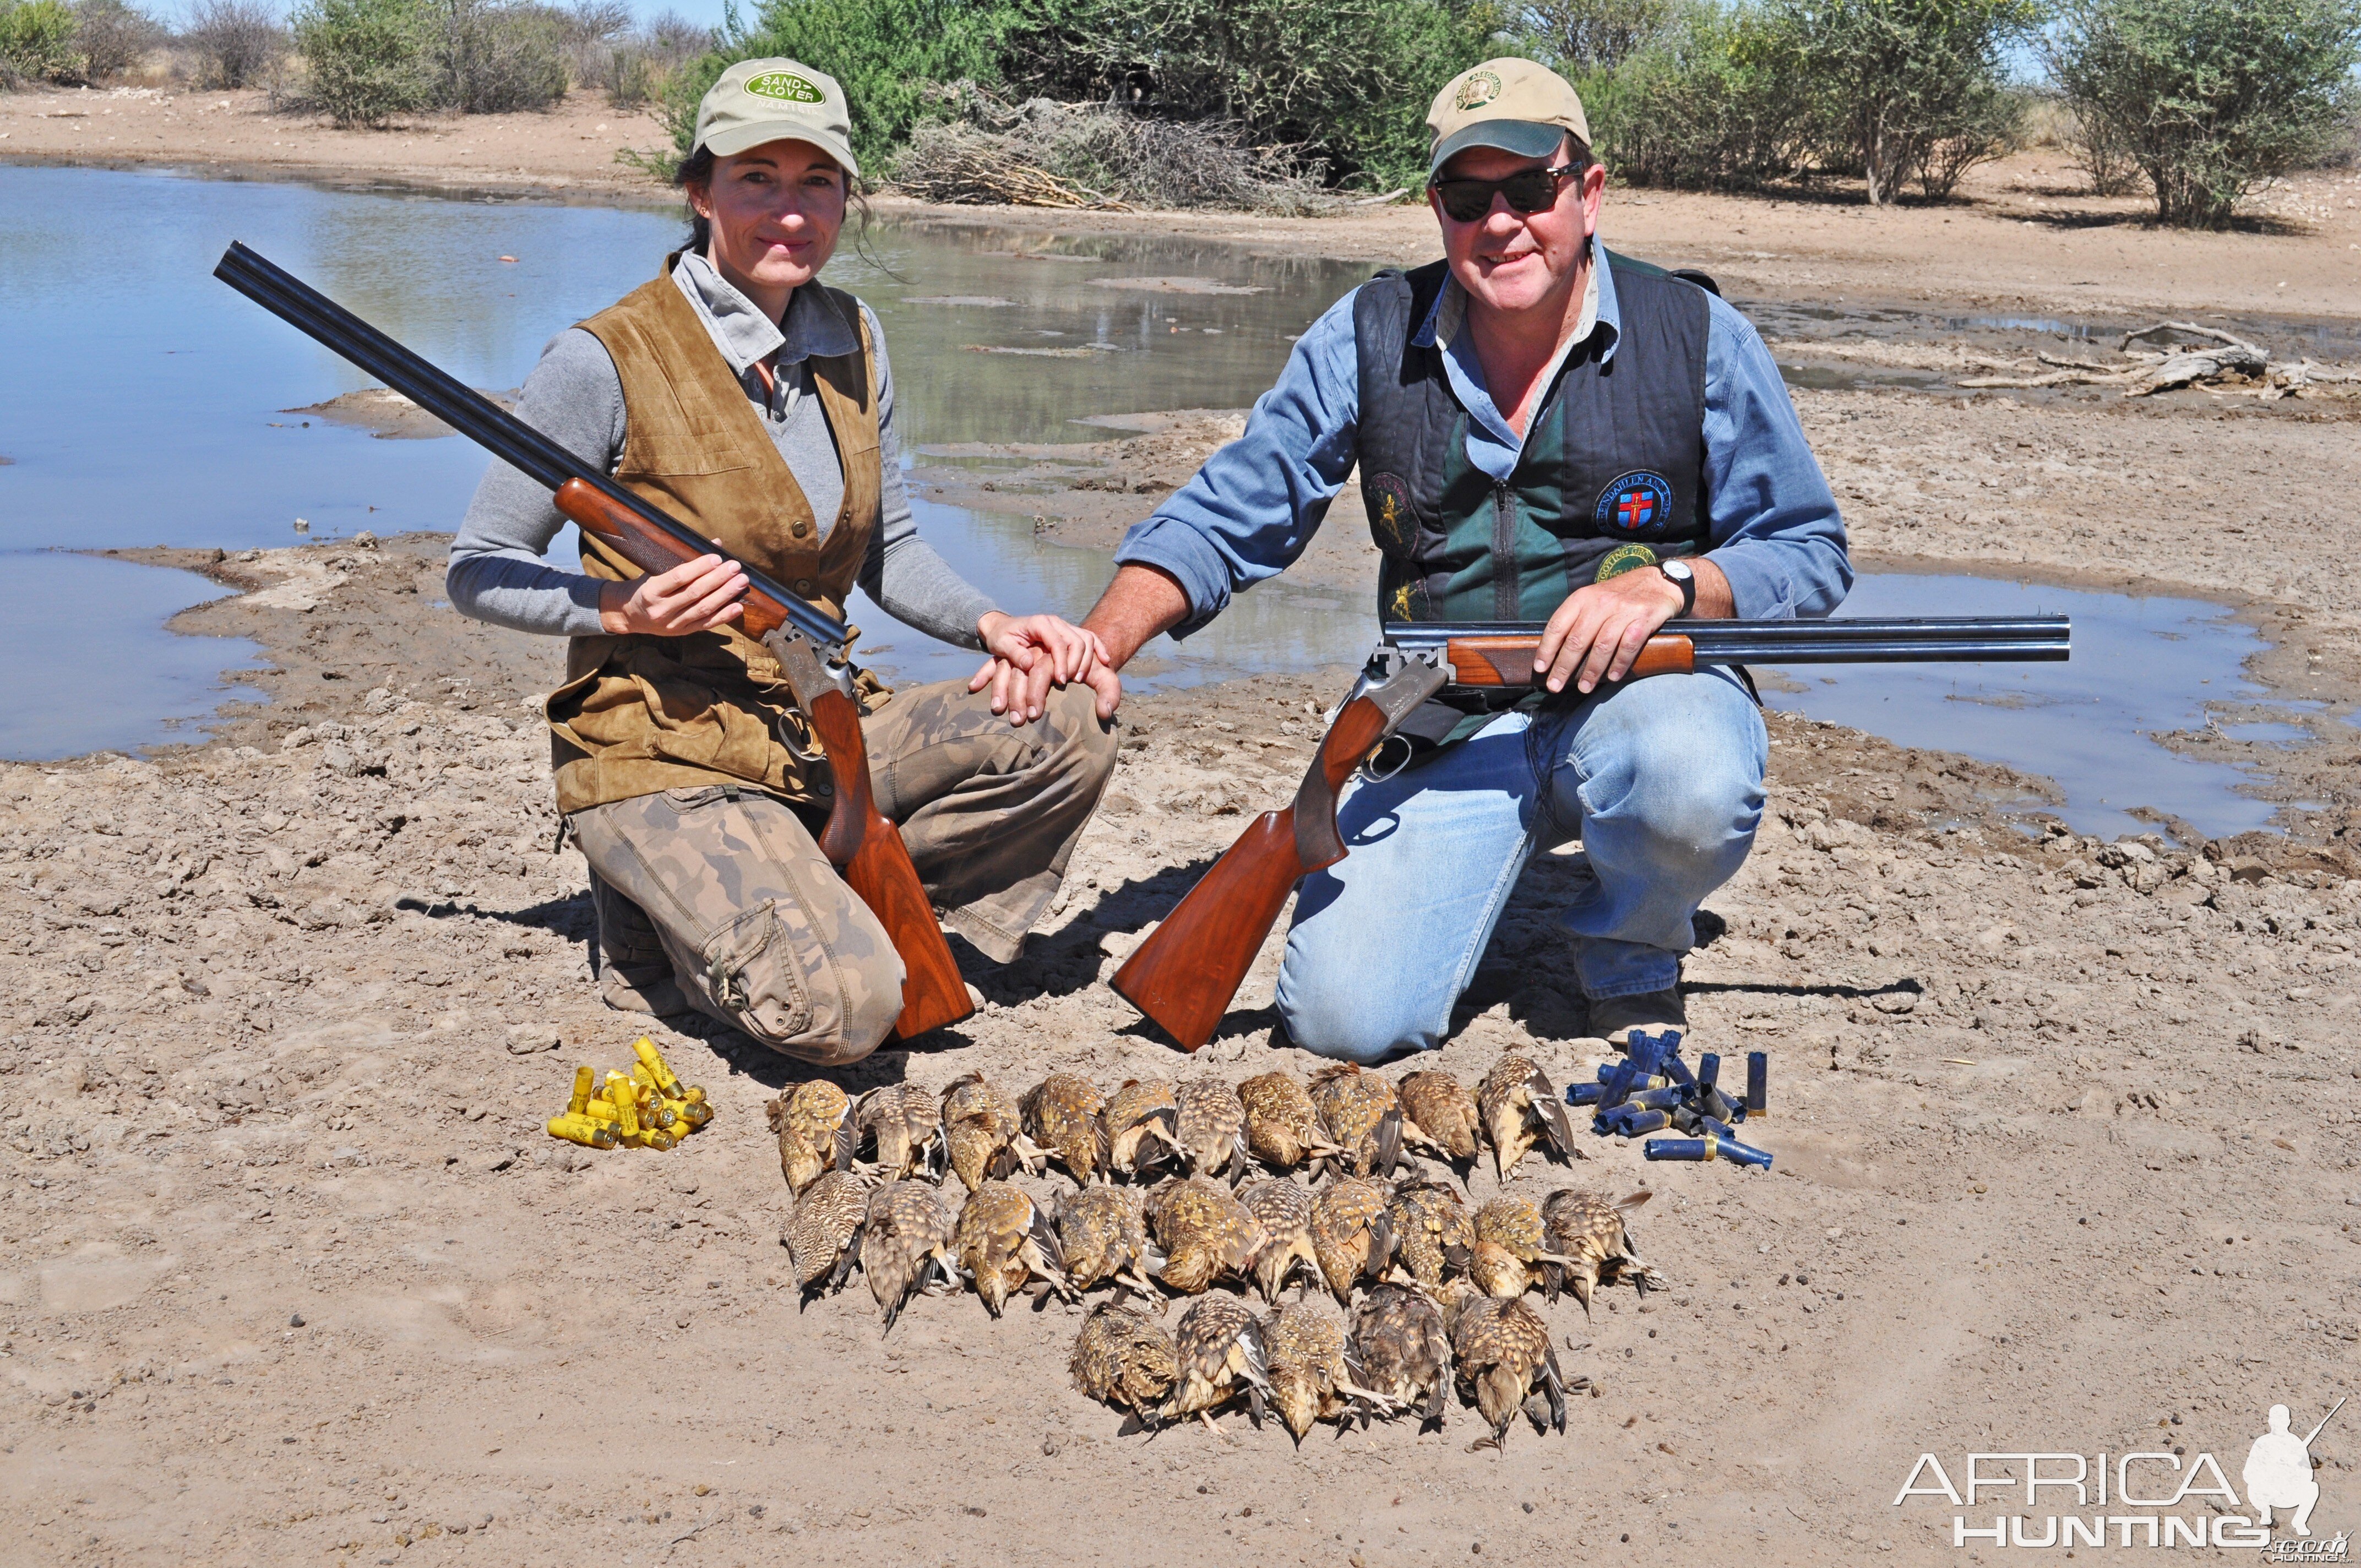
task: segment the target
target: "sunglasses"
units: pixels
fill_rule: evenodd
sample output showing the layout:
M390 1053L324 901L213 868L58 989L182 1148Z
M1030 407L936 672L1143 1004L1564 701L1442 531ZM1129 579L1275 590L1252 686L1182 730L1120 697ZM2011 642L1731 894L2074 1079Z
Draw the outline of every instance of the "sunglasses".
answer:
M1572 164L1558 167L1524 170L1499 181L1464 179L1438 180L1431 183L1446 215L1459 223L1479 222L1489 213L1496 194L1504 197L1512 210L1525 215L1554 206L1561 181L1582 171L1583 165Z

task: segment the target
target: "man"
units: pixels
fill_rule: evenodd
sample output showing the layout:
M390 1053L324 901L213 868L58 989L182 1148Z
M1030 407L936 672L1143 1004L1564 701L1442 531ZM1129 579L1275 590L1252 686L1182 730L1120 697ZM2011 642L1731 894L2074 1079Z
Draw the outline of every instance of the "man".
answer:
M1086 622L1118 666L1158 631L1189 632L1298 557L1356 463L1381 565L1380 613L1400 620L1546 620L1537 661L1544 686L1504 711L1473 703L1413 724L1433 745L1395 776L1353 787L1339 810L1349 857L1302 883L1278 985L1278 1007L1291 1038L1313 1052L1366 1062L1438 1045L1521 870L1533 852L1580 838L1595 879L1563 912L1594 1036L1620 1042L1633 1026L1685 1025L1677 976L1699 903L1743 863L1760 817L1767 736L1742 677L1719 671L1617 684L1649 635L1669 618L1826 616L1850 587L1842 525L1769 355L1746 320L1704 288L1607 255L1593 244L1605 186L1578 97L1565 80L1527 60L1502 58L1448 82L1433 105L1430 197L1446 260L1374 280L1332 308L1304 334L1244 433L1125 541L1116 576Z

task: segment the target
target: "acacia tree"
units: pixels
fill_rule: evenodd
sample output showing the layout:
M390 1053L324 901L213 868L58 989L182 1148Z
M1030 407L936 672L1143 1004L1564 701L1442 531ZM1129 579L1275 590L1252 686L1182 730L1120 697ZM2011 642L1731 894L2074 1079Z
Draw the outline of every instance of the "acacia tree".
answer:
M2361 0L2065 0L2059 25L2047 48L2051 71L2079 119L2126 151L2155 192L2158 220L2175 225L2218 228L2227 225L2239 202L2270 179L2329 152L2349 124L2357 101L2353 73L2361 61Z
M1872 204L1892 202L1909 177L1919 176L1932 195L1944 194L1968 166L2005 150L2015 117L2014 100L2006 91L2003 49L2031 32L2042 19L2037 0L1773 0L1795 73L1811 84L1818 121L1831 148L1859 163Z

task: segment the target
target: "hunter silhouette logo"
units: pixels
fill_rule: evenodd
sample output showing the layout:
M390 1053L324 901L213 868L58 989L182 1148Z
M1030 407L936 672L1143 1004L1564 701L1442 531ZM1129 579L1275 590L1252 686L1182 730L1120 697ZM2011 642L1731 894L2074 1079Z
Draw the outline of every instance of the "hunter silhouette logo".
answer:
M2271 1406L2235 1486L2224 1466L2210 1453L2164 1449L2090 1453L2026 1450L1956 1454L1949 1466L1935 1453L1921 1453L1892 1504L1905 1508L1916 1498L1940 1498L1954 1511L1949 1532L1952 1548L2255 1548L2267 1563L2343 1563L2349 1561L2350 1539L2344 1531L2314 1538L2309 1520L2322 1496L2309 1447L2344 1406L2341 1398L2308 1433L2296 1434L2286 1405ZM2290 1536L2274 1539L2276 1516L2283 1509Z
M789 71L769 71L753 76L745 83L745 91L753 94L786 102L811 104L825 103L825 95L817 85L803 76Z
M2272 1405L2267 1415L2268 1431L2253 1442L2242 1475L2248 1506L2256 1511L2257 1525L2271 1530L2273 1511L2281 1508L2293 1510L2288 1524L2296 1537L2310 1537L2309 1519L2321 1495L2308 1447L2346 1401L2343 1398L2308 1435L2299 1439L2290 1431L2290 1412L2285 1405Z

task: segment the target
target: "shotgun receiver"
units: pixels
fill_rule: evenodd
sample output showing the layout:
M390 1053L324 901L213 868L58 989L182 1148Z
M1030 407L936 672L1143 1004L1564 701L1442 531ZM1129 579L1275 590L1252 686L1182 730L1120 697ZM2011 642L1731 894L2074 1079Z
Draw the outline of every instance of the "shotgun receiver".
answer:
M1506 693L1535 685L1534 659L1544 625L1540 622L1395 622L1383 627L1384 639L1339 710L1290 806L1258 817L1115 974L1112 987L1191 1052L1211 1038L1298 879L1345 858L1334 810L1345 781L1422 704L1447 688L1468 694ZM1752 663L2063 662L2070 653L2070 626L2065 616L2008 620L1671 620L1646 642L1627 678Z
M973 1011L962 979L897 828L874 805L860 719L845 668L824 660L821 650L840 648L850 635L846 625L783 587L750 564L738 560L750 586L742 602L741 628L773 652L827 753L835 784L830 814L818 846L886 928L906 970L896 1033L906 1039L964 1018ZM585 461L238 242L231 244L215 269L216 278L393 389L553 492L556 508L588 534L651 576L706 554L738 558L612 481L600 466Z

